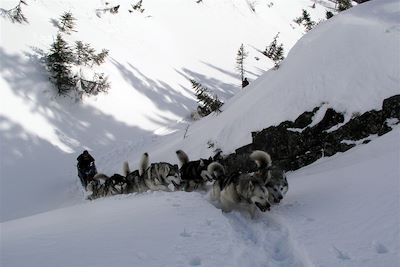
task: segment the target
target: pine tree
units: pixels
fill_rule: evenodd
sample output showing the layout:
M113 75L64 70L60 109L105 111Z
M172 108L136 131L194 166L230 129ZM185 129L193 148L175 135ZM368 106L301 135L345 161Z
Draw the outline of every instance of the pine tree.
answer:
M245 77L245 73L244 62L246 58L248 55L247 51L245 51L244 46L242 43L237 53L236 61L237 65L236 67L239 73L241 78L241 82L243 82Z
M270 45L267 47L263 53L264 55L273 60L275 64L275 68L279 68L279 65L284 58L284 50L283 45L282 43L278 45L277 40L279 36L279 32L274 38Z
M218 98L216 95L213 97L209 94L209 90L196 81L192 79L193 80L190 80L192 84L192 88L195 90L195 94L198 101L198 111L199 115L203 117L208 115L213 112L221 112L220 108L223 104Z
M60 16L59 27L60 31L66 33L66 34L70 34L72 32L75 25L75 22L76 18L74 18L71 12L64 12L64 14Z
M300 25L303 25L306 29L306 31L310 31L315 25L316 24L315 22L311 20L311 17L309 13L304 9L302 11L302 16L295 19L294 22Z
M55 85L60 95L64 95L74 89L77 80L73 76L71 70L71 64L73 60L73 55L72 50L68 46L66 42L62 37L60 33L58 33L56 39L52 45L51 44L50 53L46 58L47 67L51 75L50 81Z
M280 63L284 60L284 51L283 44L281 44L277 47L272 59L273 60L275 64L275 68L279 68Z
M28 23L28 21L24 14L23 15L21 6L23 5L27 5L27 4L24 0L20 0L18 4L13 8L8 10L2 10L2 16L7 17L11 20L12 23L19 23L21 24L25 22L26 23Z
M75 44L75 63L78 65L89 65L89 63L92 59L92 57L95 51L94 49L90 47L90 44L84 43L81 41L76 41Z
M221 108L223 104L219 99L217 95L214 95L213 99L212 100L212 101L209 106L212 111L218 112L222 112L220 108Z
M352 5L351 0L338 0L337 3L338 1L338 6L337 8L339 12L341 12L348 9L352 7Z
M97 65L100 65L105 62L105 58L108 56L109 50L105 49L101 49L103 50L98 54L94 54L92 58L93 59L93 63Z
M274 38L272 42L271 42L269 46L267 46L267 47L263 53L267 57L272 59L273 56L277 46L277 40L279 36L279 32Z

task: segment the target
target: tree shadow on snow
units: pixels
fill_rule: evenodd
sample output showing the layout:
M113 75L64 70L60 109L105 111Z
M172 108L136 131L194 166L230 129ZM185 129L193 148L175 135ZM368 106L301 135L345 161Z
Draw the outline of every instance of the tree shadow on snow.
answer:
M92 152L96 159L102 154L111 154L102 161L95 161L101 170L103 165L110 168L115 164L121 165L111 155L117 144L123 145L140 137L153 135L150 131L127 125L102 112L101 107L97 108L83 103L77 103L68 98L56 96L48 79L48 75L42 64L40 53L34 52L27 52L25 56L7 53L4 49L0 48L0 73L8 87L1 89L10 94L14 94L18 104L28 106L31 114L48 129L42 129L36 125L22 125L13 119L13 114L6 116L7 112L1 112L0 119L0 136L1 150L0 154L1 186L1 208L0 221L3 221L47 210L48 205L64 205L70 201L71 195L77 196L76 156L84 149L97 148ZM40 197L46 200L52 199L53 204L45 204L40 201L32 201L32 197ZM6 106L8 99L3 99L2 110ZM10 209L5 208L6 203L13 203ZM19 111L18 107L11 107L14 113ZM42 189L45 181L47 188L55 191Z
M208 88L212 92L217 95L221 100L225 101L230 98L236 93L239 88L239 86L232 84L224 82L215 78L209 77L203 74L190 70L186 68L181 69L183 70L176 70L177 74L178 73L188 80L193 79L196 81L200 82L203 86ZM222 71L227 75L234 77L233 74L218 68L214 66L210 65L210 67L216 68L217 70ZM194 94L194 90L192 88L191 93Z
M189 114L191 110L193 110L195 106L195 102L193 98L187 97L165 82L158 80L154 80L150 78L130 63L123 64L112 58L111 61L120 72L122 76L132 87L135 90L146 96L156 106L163 111L170 112L180 117L184 114ZM152 114L147 117L163 126L169 126L177 122L158 114L158 118L154 118L156 116Z

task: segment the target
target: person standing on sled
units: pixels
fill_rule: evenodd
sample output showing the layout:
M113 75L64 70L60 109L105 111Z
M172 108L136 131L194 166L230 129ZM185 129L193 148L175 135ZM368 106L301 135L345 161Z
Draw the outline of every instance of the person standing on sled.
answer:
M94 161L95 161L93 157L91 156L87 150L84 150L82 154L78 156L77 160L78 162L77 167L78 171L78 175L81 181L82 185L82 186L86 188L88 181L89 181L97 174L97 170Z

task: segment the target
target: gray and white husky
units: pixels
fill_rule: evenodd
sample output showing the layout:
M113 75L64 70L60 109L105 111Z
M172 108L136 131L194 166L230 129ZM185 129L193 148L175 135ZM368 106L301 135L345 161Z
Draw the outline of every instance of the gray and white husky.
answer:
M157 163L153 163L149 165L149 157L147 153L144 153L140 162L139 166L139 170L132 172L129 171L129 167L127 163L124 163L124 173L126 174L127 180L131 182L131 187L133 192L144 192L148 190L157 191L161 190L164 191L171 191L173 187L179 189L181 182L178 166L174 165L164 162Z
M223 212L229 212L235 209L238 210L247 210L252 218L254 218L257 208L263 212L270 209L271 204L269 202L269 193L264 181L270 179L270 173L260 168L257 172L251 173L235 173L226 178L224 167L215 161L208 166L208 171L215 179L210 196L212 200L220 202ZM256 163L260 167L271 167L271 160L268 154L262 151L254 151L250 156Z
M129 166L128 162L124 162L123 167L123 172L128 184L127 188L129 193L142 193L147 191L151 189L145 183L143 178L143 174L147 168L149 163L149 158L148 153L144 153L139 163L139 169L131 172Z

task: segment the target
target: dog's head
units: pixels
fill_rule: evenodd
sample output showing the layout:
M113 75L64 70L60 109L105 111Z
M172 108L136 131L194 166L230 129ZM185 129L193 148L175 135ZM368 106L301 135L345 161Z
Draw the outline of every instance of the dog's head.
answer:
M270 209L271 206L268 200L268 196L269 197L267 188L264 186L262 182L254 179L250 179L248 182L247 193L247 195L251 203L255 204L260 210L260 211L264 212Z
M273 168L271 174L271 179L266 183L266 187L267 187L269 192L274 200L274 203L279 203L283 198L286 194L288 190L288 184L285 172L284 173L281 169L275 168Z
M165 181L169 184L173 184L175 188L179 189L181 184L181 178L179 169L178 165L174 165L168 164L167 173L165 179Z

